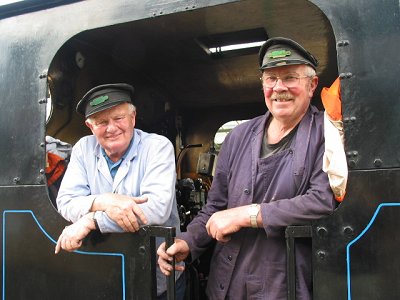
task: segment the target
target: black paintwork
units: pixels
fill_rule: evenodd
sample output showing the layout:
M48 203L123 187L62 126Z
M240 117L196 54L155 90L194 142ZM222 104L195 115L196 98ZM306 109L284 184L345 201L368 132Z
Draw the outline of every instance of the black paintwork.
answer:
M88 76L81 80L79 71L67 59L77 42L81 42L89 48L96 45L97 62L109 57L108 40L120 33L127 37L132 32L143 32L151 56L142 62L155 74L147 83L141 82L139 92L156 84L158 88L148 99L162 97L176 99L175 105L189 116L183 126L183 137L190 139L191 128L185 126L214 121L206 112L212 110L233 117L249 117L263 112L263 106L255 92L258 80L256 71L250 79L241 75L249 71L248 66L257 61L255 54L233 60L211 61L188 41L207 33L208 20L214 11L221 13L254 6L256 11L268 12L282 6L287 14L294 14L291 1L216 1L98 1L73 2L48 1L45 7L6 11L0 10L0 198L3 261L2 286L4 299L123 299L121 256L86 255L77 253L54 254L54 241L67 223L60 217L50 202L44 176L45 160L44 137L46 133L44 100L47 92L49 70L55 83L53 97L59 107L71 107L85 88L107 78ZM350 172L346 198L333 215L314 223L312 227L313 251L314 299L397 299L400 294L399 284L400 262L397 256L399 242L396 234L398 226L400 143L399 61L400 43L399 2L394 0L347 0L343 1L311 0L303 9L319 10L325 20L320 30L330 25L332 33L327 34L327 68L321 75L323 85L328 86L338 74L341 78L346 150ZM146 232L139 234L90 235L81 251L108 253L121 253L125 258L125 299L148 299L155 291L151 278L149 239ZM173 141L176 133L174 114L157 114L155 124L147 124L145 119L139 121L151 128L165 132ZM239 21L227 18L214 26L221 33L247 29L247 24L253 21L251 16ZM131 61L133 69L117 68L122 77L130 72L135 74L126 77L148 77L134 69L138 61ZM313 34L299 22L299 37L313 45ZM294 33L282 24L270 30L276 34ZM157 111L164 104L150 101L139 103L147 113L145 103ZM381 203L387 206L381 207L371 226L367 227ZM366 229L365 234L347 249L348 245ZM234 2L225 10L217 5ZM71 115L67 122L82 122ZM231 86L245 82L241 90ZM199 27L185 27L186 21ZM180 36L175 41L170 36ZM156 44L158 38L164 43ZM332 69L337 64L337 71Z

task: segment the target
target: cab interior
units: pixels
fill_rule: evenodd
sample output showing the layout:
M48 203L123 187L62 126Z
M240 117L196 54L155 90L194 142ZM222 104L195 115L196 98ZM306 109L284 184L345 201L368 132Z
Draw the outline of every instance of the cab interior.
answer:
M319 87L314 95L313 104L322 109L319 95L322 87L331 85L337 76L336 45L331 25L322 11L309 1L271 0L248 0L167 14L80 32L65 42L54 57L48 70L48 97L52 99L48 112L49 117L45 134L73 145L79 138L91 133L84 124L84 120L75 110L76 104L89 89L99 84L125 82L135 86L134 102L137 108L137 128L167 136L176 148L178 178L199 177L198 160L205 159L204 154L214 150L214 138L219 128L228 121L249 119L265 113L266 109L262 93L258 65L258 46L236 50L222 51L223 46L264 41L271 37L281 36L291 38L299 42L318 59ZM204 174L212 179L211 171Z

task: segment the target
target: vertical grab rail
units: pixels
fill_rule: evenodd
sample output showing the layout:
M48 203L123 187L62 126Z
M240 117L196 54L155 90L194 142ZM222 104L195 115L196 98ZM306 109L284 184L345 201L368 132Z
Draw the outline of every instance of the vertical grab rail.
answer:
M176 231L175 227L152 226L145 226L141 228L145 233L152 237L158 237L165 238L166 248L170 247L173 243L176 235ZM170 276L167 276L167 300L176 300L175 279L175 257L172 262L173 269Z
M175 279L175 257L174 257L172 262L171 263L173 267L170 276L167 277L167 300L175 300L176 298ZM172 234L172 232L169 232L168 236L167 234L166 241L166 249L167 249L174 243L175 231L175 227Z
M287 290L288 300L296 300L296 272L295 249L295 238L299 238L312 237L312 228L309 224L305 226L288 226L285 231L286 244L287 256Z

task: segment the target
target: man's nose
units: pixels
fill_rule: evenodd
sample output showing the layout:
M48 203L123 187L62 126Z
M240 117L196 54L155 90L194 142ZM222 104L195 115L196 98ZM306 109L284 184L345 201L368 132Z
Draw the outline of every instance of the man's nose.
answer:
M283 83L282 79L281 78L277 78L277 81L273 89L273 90L278 92L287 90L287 88Z
M114 120L109 120L108 124L107 125L107 131L110 132L114 131L117 128L116 123Z

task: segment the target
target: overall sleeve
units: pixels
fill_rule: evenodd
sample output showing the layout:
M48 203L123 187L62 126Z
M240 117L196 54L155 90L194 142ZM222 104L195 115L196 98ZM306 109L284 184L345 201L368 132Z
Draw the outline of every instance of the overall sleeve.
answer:
M88 213L96 196L91 194L91 192L87 178L87 173L84 166L84 159L80 141L73 148L71 158L61 184L57 199L57 205L59 213L68 221L75 222Z
M176 175L174 150L172 144L166 138L158 137L153 140L149 146L145 156L142 158L146 160L144 173L140 183L140 195L148 198L148 201L140 205L140 206L148 220L148 225L157 225L166 224L171 214L173 205L176 205L175 196L175 189Z

